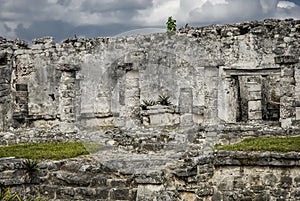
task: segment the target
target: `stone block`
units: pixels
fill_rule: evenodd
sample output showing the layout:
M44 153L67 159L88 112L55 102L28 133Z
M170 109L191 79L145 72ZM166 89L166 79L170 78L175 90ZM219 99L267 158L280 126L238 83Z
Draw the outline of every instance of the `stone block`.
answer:
M295 110L296 108L296 120L300 120L300 107L296 107Z
M191 167L176 169L174 173L175 175L179 177L183 177L196 176L197 174L197 166L193 167Z
M162 184L163 182L163 178L164 180L162 173L160 172L152 172L148 173L139 175L136 175L135 179L134 179L136 183L141 184Z
M297 56L291 55L285 55L281 56L276 56L274 59L276 64L282 64L280 65L287 64L294 64L299 62L299 58Z
M262 118L262 112L260 111L255 111L251 112L248 112L248 119L251 120L261 120Z
M96 191L95 198L100 199L107 199L109 194L109 189L105 188L96 188Z
M262 91L249 91L249 100L261 100L262 99L261 92Z
M75 193L75 189L71 187L66 187L62 188L57 191L58 197L65 198L67 198L74 197Z
M156 105L152 106L148 106L147 109L149 109L148 112L149 115L159 114L166 113L174 113L175 111L174 107L172 106Z
M193 97L192 88L182 88L180 89L179 104L179 111L181 114L186 113L192 113L193 105Z
M129 185L130 181L129 183L128 180L124 179L108 179L108 184L112 187L127 187L125 186Z
M162 191L164 188L164 186L162 185L158 185L148 184L146 185L138 185L137 195L137 199L135 200L153 200L153 196L157 193Z
M255 82L249 82L248 81L247 86L249 92L252 91L260 92L261 90L261 85L259 83Z
M95 187L106 187L107 185L107 179L103 177L105 176L101 175L95 175L91 180L90 186Z
M162 113L160 114L151 114L150 117L150 125L163 126L170 125L174 125L179 123L179 116L176 114L166 113Z
M256 100L254 101L248 101L248 111L252 112L253 111L261 111L262 107L261 102L260 100Z
M295 108L290 105L282 105L280 108L280 118L284 119L287 118L295 118L296 114L295 115L296 111Z
M283 128L287 128L291 127L292 123L292 118L286 118L284 119L280 119L282 129Z
M114 188L116 189L111 189L110 192L110 199L113 200L129 200L129 189L127 188Z
M96 190L92 188L80 187L76 188L74 188L75 194L75 196L80 198L82 197L86 199L92 197L94 197L96 193Z
M92 118L82 119L82 121L83 125L89 128L105 126L114 126L116 123L116 119L113 117L104 117L102 118Z
M285 67L281 69L281 76L289 77L293 77L294 76L294 72L295 72L293 67L291 66L292 67L288 66L290 67Z

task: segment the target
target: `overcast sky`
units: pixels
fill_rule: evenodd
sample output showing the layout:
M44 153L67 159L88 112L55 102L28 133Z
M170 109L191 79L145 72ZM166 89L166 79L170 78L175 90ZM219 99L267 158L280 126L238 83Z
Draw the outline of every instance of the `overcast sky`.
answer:
M288 18L300 19L300 0L289 0L285 1L275 0L0 0L0 36L6 37L11 39L18 38L30 41L34 38L39 38L45 36L53 36L57 42L69 37L74 37L75 33L79 37L88 37L113 36L125 32L129 33L159 31L164 31L165 29L168 16L173 16L177 21L177 27L183 26L187 23L194 26L201 26L211 24L218 24L231 23L255 20L260 20L268 18L277 18L281 19ZM140 29L137 31L131 31L136 29Z

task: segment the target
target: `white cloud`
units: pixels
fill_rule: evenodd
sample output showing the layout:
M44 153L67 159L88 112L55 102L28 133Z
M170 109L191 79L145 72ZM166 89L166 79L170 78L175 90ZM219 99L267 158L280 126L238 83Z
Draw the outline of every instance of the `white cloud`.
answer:
M289 9L297 6L295 3L287 1L279 1L277 6L279 7L277 8L285 8Z
M168 16L173 16L177 21L178 27L186 23L195 24L228 23L262 19L267 18L300 18L300 6L288 0L283 1L277 0L47 0L43 1L31 0L0 0L0 35L12 38L23 34L16 31L23 31L30 28L35 27L37 31L41 23L48 22L58 23L67 25L68 30L83 26L96 27L113 27L113 24L121 24L124 31L129 30L123 27L150 27L156 26L165 27ZM60 34L62 30L58 28L52 31ZM51 25L55 29L55 25Z
M189 11L189 20L195 23L228 23L258 19L273 17L277 7L278 0L250 0L252 1L246 0L226 0L226 2L213 3L207 0L201 7L197 7Z
M282 19L289 18L300 19L300 6L299 6L292 2L286 1L280 1L277 6L276 18Z
M159 0L154 0L152 1L153 5L152 7L146 9L142 9L138 10L138 13L133 19L134 22L145 26L164 26L169 16L172 16L176 18L176 14L177 14L180 8L180 4L179 0L163 0L165 1Z

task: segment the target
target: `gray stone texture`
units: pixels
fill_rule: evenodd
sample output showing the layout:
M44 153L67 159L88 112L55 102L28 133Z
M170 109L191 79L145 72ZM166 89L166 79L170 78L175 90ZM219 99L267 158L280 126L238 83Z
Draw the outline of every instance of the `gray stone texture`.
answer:
M34 40L31 46L20 40L10 40L0 37L0 146L22 143L69 141L97 142L102 145L96 154L79 158L56 161L40 162L41 170L32 179L25 178L21 163L22 159L0 159L0 184L9 186L25 195L40 195L51 200L233 200L299 200L299 153L280 154L276 153L212 152L212 147L216 144L227 144L237 142L250 137L282 137L299 135L300 129L300 84L299 65L300 47L299 41L300 20L287 20L268 20L228 25L214 25L196 28L187 27L171 34L165 33L106 38L69 38L57 44L51 36ZM156 101L161 94L169 98L170 105L161 105ZM143 102L152 100L151 106L142 107Z
M45 199L52 200L165 200L173 201L178 200L228 200L234 197L238 200L298 200L299 196L300 179L298 174L300 154L296 153L289 153L283 154L271 152L263 153L251 153L227 151L221 151L209 152L194 156L190 155L188 161L178 160L158 162L149 156L143 158L137 155L126 156L111 150L103 156L102 154L74 159L39 162L40 170L31 175L30 180L24 178L24 170L21 165L22 159L4 158L0 160L0 181L2 185L9 185L13 191L17 191L23 196L40 196ZM126 171L131 162L134 167L133 173ZM141 166L141 160L151 160L152 162ZM117 162L123 165L115 166L110 165ZM163 173L159 170L163 166Z
M294 97L294 101L299 101L298 88L299 81L298 70L299 55L298 28L299 22L295 20L266 20L259 22L245 23L222 26L210 26L198 28L183 28L175 34L156 34L109 38L96 38L92 39L78 38L67 39L60 43L55 43L53 38L49 37L34 40L34 44L29 48L25 42L17 40L13 41L1 38L1 56L0 101L5 114L1 121L2 130L12 127L18 127L29 124L41 127L50 127L61 124L66 124L60 118L62 110L57 107L62 104L58 89L61 85L63 72L76 72L73 88L76 94L64 92L73 100L74 115L70 115L71 120L75 116L74 124L78 127L124 126L132 124L125 117L131 110L138 110L137 103L143 100L155 99L161 94L170 96L172 104L178 108L179 119L187 119L181 115L192 114L194 123L206 125L219 123L223 121L230 123L249 120L249 118L269 120L279 118L283 120L295 121L294 112L282 101L280 114L276 100L279 96ZM132 82L127 79L129 72L137 72L139 96L136 96L136 108L127 108L132 100L128 91ZM19 104L14 102L21 97L16 92L16 84L28 84L28 103ZM257 111L248 114L248 101L262 100L262 115ZM253 79L261 85L262 94L248 83L247 79ZM140 121L139 111L134 111L131 116L135 113L135 124ZM190 89L189 95L184 93L181 89ZM203 113L199 114L198 110L193 108L202 108ZM19 112L20 107L26 110ZM285 128L292 125L284 124Z

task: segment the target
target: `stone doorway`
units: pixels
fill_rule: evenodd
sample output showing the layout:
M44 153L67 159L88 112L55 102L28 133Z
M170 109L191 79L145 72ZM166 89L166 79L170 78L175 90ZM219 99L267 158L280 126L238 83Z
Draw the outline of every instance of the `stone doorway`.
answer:
M223 92L224 96L223 101L224 101L223 106L225 107L223 117L225 121L234 123L235 122L262 121L279 121L280 115L280 68L266 68L252 69L230 68L223 68L225 77L223 79Z

